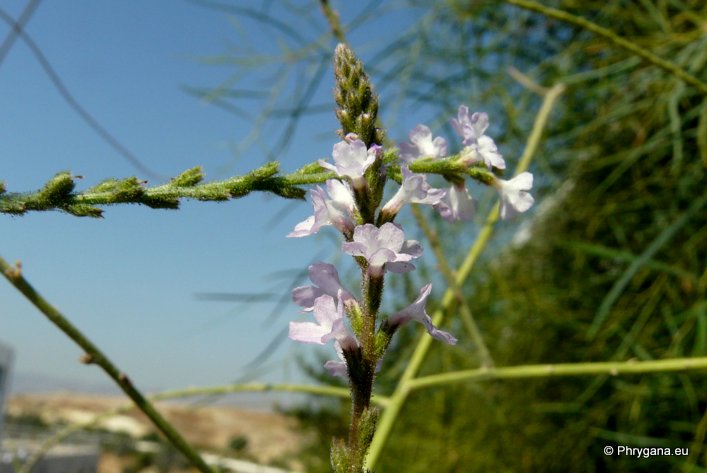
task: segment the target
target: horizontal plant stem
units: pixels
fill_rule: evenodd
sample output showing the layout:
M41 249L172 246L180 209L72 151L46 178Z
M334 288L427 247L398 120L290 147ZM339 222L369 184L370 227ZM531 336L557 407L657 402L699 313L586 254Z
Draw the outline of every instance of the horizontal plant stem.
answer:
M211 469L192 447L161 415L133 384L127 376L116 367L104 353L42 296L37 292L23 276L19 265L11 266L0 255L0 271L13 286L21 293L51 322L85 351L83 362L99 365L103 370L168 439L198 470L204 473L212 473Z
M674 75L698 89L701 94L707 95L707 84L670 61L666 60L609 30L586 19L572 14L565 11L546 6L531 0L504 0L509 4L532 11L539 13L545 16L559 20L579 27L591 32L608 40L612 43L634 54Z
M76 181L81 178L68 172L60 172L44 184L42 189L30 192L8 192L4 183L0 180L0 213L19 215L32 211L50 211L59 210L79 217L102 217L103 211L100 206L124 204L138 204L161 209L178 209L182 199L193 199L203 201L224 201L242 197L254 191L265 191L290 199L304 199L307 191L299 186L323 183L329 179L337 178L336 174L325 170L317 162L311 163L287 175L278 175L279 163L270 162L242 176L234 176L221 181L202 182L204 176L201 168L197 167L185 171L165 184L150 186L135 177L120 179L108 179L84 191L74 191ZM453 155L445 159L439 160L422 159L410 164L410 169L415 172L461 176L465 174L487 185L495 180L494 175L483 167L466 167L458 161L458 155ZM400 175L399 166L394 165L399 151L394 148L385 152L385 158L391 171Z
M253 382L251 383L226 385L222 386L189 388L164 392L150 396L150 399L157 401L203 395L210 395L229 394L243 392L293 392L335 397L350 399L350 390L346 388L331 386L305 385L295 384L277 384ZM378 396L374 395L372 399L373 403L384 407L387 403L389 399L384 396Z
M687 372L692 371L707 370L707 356L697 358L680 358L659 360L641 361L632 360L620 362L601 362L549 364L485 368L452 372L426 376L414 379L408 382L408 386L411 391L440 385L470 381L500 380L556 377L608 375L616 376L651 373Z

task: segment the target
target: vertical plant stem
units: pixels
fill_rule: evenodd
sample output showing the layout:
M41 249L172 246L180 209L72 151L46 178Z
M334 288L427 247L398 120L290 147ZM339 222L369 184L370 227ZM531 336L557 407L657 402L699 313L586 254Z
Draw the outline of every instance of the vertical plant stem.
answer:
M382 414L368 454L366 467L372 470L379 458L396 420L405 402L410 391L410 382L418 372L429 350L432 341L431 337L423 336L418 343L409 362L394 391L386 408ZM493 231L493 227L499 216L499 204L497 203L487 216L485 223L462 264L459 268L454 279L455 284L448 288L444 295L440 308L432 316L434 326L439 326L443 319L445 312L450 306L455 297L454 287L461 287L466 279L482 251L490 239ZM557 84L545 93L543 102L537 115L523 154L520 159L515 171L516 175L526 170L539 144L542 133L545 127L554 103L565 88L563 84Z
M706 409L703 416L695 428L694 440L689 450L690 454L687 459L683 467L683 472L687 473L694 471L693 467L699 459L705 447L705 438L707 435L707 409ZM704 455L704 459L707 460L707 455Z
M469 334L478 351L482 367L492 367L494 363L482 334L463 295L459 286L457 286L453 270L450 267L436 233L430 227L426 221L418 205L411 205L412 212L418 224L427 238L437 258L438 265L446 280L449 288L453 290L459 309L462 321L466 327Z
M338 13L332 8L328 0L320 0L320 5L329 25L331 32L338 42L345 43L346 39L343 30Z
M362 359L354 371L349 370L352 399L352 416L348 439L349 459L349 467L353 473L360 473L363 469L363 464L368 447L366 438L371 438L362 434L362 418L370 407L373 390L373 384L375 376L375 370L378 360L375 346L376 336L376 323L378 311L381 302L384 284L384 275L371 275L368 271L363 271L362 275L364 279L364 305L363 309L364 317L360 338Z
M9 282L21 293L51 322L85 351L82 361L88 364L95 364L101 367L115 382L135 404L165 436L188 460L195 468L204 473L212 473L211 469L194 449L154 407L131 382L127 375L119 370L104 353L42 296L37 292L23 276L19 265L12 266L0 256L0 270Z

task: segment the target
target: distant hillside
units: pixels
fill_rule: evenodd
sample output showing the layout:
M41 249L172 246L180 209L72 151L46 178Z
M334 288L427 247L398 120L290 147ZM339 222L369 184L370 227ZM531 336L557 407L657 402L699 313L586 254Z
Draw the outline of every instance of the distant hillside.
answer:
M263 464L287 463L289 468L298 469L296 461L286 460L296 457L304 439L302 433L297 431L294 420L278 413L238 409L227 406L210 406L199 407L173 403L159 403L158 408L188 440L201 449L217 452L227 452L235 438L247 446L242 453L248 458ZM96 415L126 404L126 400L120 397L68 392L48 394L25 394L12 396L6 409L9 419L38 418L48 425L87 422ZM112 417L100 423L102 429L125 433L135 438L148 436L154 431L151 425L140 413L133 411Z

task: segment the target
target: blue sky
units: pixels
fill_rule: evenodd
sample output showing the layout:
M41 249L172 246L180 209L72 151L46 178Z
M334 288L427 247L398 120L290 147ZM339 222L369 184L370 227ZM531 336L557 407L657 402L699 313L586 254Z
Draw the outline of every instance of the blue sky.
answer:
M329 260L336 247L332 235L296 240L283 238L295 224L311 213L310 203L294 205L262 194L226 203L185 203L178 212L126 206L106 208L105 219L81 219L58 213L35 213L20 217L0 215L0 254L9 261L21 260L27 279L94 341L142 387L151 390L226 383L243 375L242 367L274 339L299 312L293 304L278 319L269 319L273 303L247 305L198 300L197 292L288 293L291 279L275 277L278 271L305 268L316 255ZM248 18L238 17L185 1L41 2L26 28L76 99L148 167L163 176L171 176L196 165L203 166L209 180L243 173L264 163L267 146L257 143L244 147L263 102L242 100L242 108L250 117L239 117L184 91L184 87L216 87L233 78L244 90L276 80L277 63L263 76L206 57L278 53L283 36ZM109 177L144 176L102 140L62 99L27 46L19 39L0 66L0 178L11 192L36 189L57 171L66 170L84 176L79 189ZM0 280L0 339L16 349L16 374L46 377L73 383L108 387L105 376L96 368L78 364L80 350L48 322L14 289ZM286 153L279 157L285 172L330 154L337 125L333 113L304 116ZM413 10L406 15L392 14L352 33L350 37L364 52L412 22L421 11ZM300 381L294 354L313 351L284 339L257 380ZM309 19L298 19L272 5L273 12L299 34L333 46L320 15L314 2L288 2L305 8ZM313 102L333 106L331 73L327 73ZM266 127L260 138L266 145L281 137L282 121ZM1 7L17 19L26 2L7 0ZM355 17L360 6L343 7L343 2L334 2L345 20ZM296 88L296 76L283 87ZM0 38L10 29L0 24ZM256 6L260 2L231 2Z

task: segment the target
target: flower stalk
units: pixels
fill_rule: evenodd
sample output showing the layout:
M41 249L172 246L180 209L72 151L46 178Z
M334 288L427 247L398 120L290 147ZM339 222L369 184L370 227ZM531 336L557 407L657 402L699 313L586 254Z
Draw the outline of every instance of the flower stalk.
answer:
M452 124L461 137L463 148L456 156L447 156L447 142L424 125L416 126L398 152L382 149L383 130L376 127L378 99L361 63L347 46L341 44L336 48L335 63L337 115L342 127L339 133L343 140L333 146L332 161L320 160L318 165L332 173L326 184L328 192L316 187L311 193L314 214L295 226L289 237L303 237L316 233L325 226L333 226L343 236L342 251L353 257L362 274L360 299L342 286L335 268L327 263L317 263L309 267L313 286L295 288L292 294L294 302L313 314L316 322L290 322L290 338L296 341L323 345L333 340L339 359L326 362L324 367L333 375L346 377L351 391L352 411L347 441L335 440L332 445L331 464L336 473L362 473L378 422L379 412L371 403L376 372L397 330L411 320L422 324L431 337L450 345L456 344L457 339L449 333L439 329L426 311L427 299L432 291L431 283L422 287L417 298L405 308L389 315L381 313L387 273L407 273L415 269L413 261L423 255L420 242L405 239L404 229L393 221L406 204L426 204L432 206L447 221L468 220L473 216L474 204L465 183L466 177L497 188L507 209L504 215L527 211L533 200L529 193L533 178L523 177L517 181L502 181L497 176L505 167L505 162L493 140L484 134L490 123L485 113L470 114L467 106L461 106ZM452 184L449 190L433 188L421 172L436 172ZM387 180L398 182L399 188L387 202L383 203L384 190ZM305 172L314 172L315 168L306 165Z

